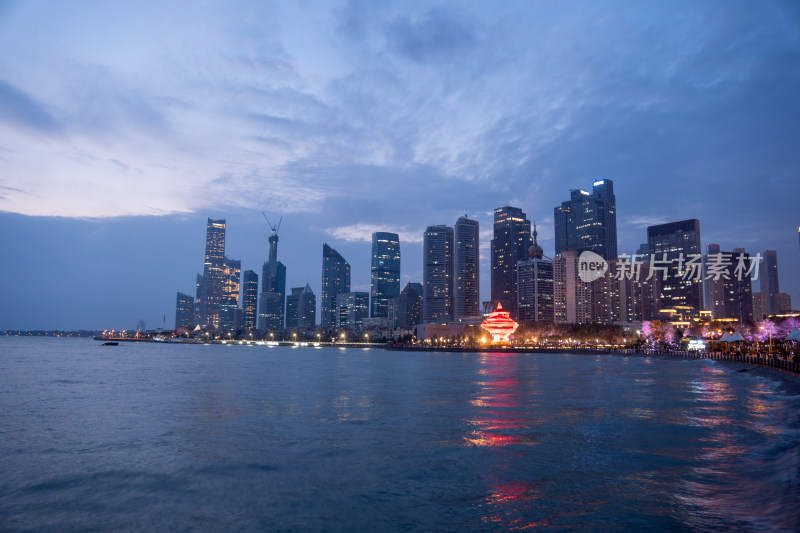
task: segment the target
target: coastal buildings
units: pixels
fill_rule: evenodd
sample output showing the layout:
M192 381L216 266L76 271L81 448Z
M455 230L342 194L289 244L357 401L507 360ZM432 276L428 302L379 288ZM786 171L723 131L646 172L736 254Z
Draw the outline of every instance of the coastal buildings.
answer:
M336 296L336 313L337 327L341 329L349 328L355 330L360 329L363 325L364 319L368 317L369 303L369 293L356 291L357 292L338 293Z
M287 296L286 305L286 329L300 328L307 329L313 329L316 324L316 298L310 286L306 283L305 287L296 287L291 289L291 294Z
M402 328L412 328L418 324L422 323L423 303L423 294L424 290L422 284L409 282L401 291L400 295L392 300L392 313L390 314L391 322L395 327Z
M580 253L573 251L565 251L553 260L554 296L554 319L555 323L574 324L583 324L591 322L592 304L592 284L580 280L578 261Z
M517 295L516 305L519 322L554 322L554 268L553 261L544 258L542 248L538 245L537 238L538 234L534 224L533 243L529 250L528 257L517 262L515 273L515 291Z
M647 227L648 247L650 258L650 269L662 277L660 300L662 308L681 308L698 311L703 309L702 271L698 272L689 269L702 269L702 256L699 221L695 219L681 221ZM684 264L679 263L682 257Z
M525 258L532 243L531 236L531 224L526 215L520 208L505 206L494 209L493 238L491 242L491 296L492 302L501 302L505 310L510 312L511 317L516 317L516 295L514 291L514 272L517 261ZM493 311L495 306L491 305Z
M223 274L225 266L225 233L226 225L224 219L214 220L209 218L207 222L207 229L204 266L202 277L200 281L197 301L198 305L198 320L201 325L215 328L219 326L219 317L220 305L223 293Z
M555 243L555 254L559 255L566 251L591 251L608 260L617 259L617 242L616 209L613 181L608 179L594 181L592 193L579 189L571 190L569 199L554 209Z
M242 280L242 312L243 320L242 327L246 330L252 330L256 328L257 320L258 281L258 276L253 270L248 270L243 273Z
M268 260L262 267L262 292L259 298L258 311L258 329L263 331L272 330L281 330L284 326L284 311L286 279L286 267L277 258L277 247L279 239L277 234L278 226L271 226L271 234L268 240L269 244L269 251Z
M777 295L780 293L778 271L778 263L777 252L774 250L766 250L762 261L760 264L759 280L762 294L764 295L766 307L766 315L778 314L778 306Z
M223 294L220 302L219 321L219 329L231 330L236 329L236 313L239 306L239 302L241 273L241 261L225 258L223 274Z
M176 301L175 328L184 328L189 329L193 328L195 323L194 310L195 301L193 296L179 292L178 291Z
M751 276L737 270L741 262L749 268L751 258L743 248L736 248L731 252L721 252L719 244L708 244L704 264L704 279L705 309L711 312L712 319L737 319L741 323L754 319L752 285ZM711 265L713 272L708 273Z
M397 296L400 291L400 254L399 237L396 233L384 232L374 232L372 236L371 277L371 310L370 317L388 317L389 299Z
M323 330L330 329L336 325L336 294L350 292L351 272L350 265L340 253L325 243L323 248L320 325Z
M469 219L466 215L459 218L454 226L453 275L453 286L452 313L455 318L459 318L479 315L479 289L480 285L479 266L479 224L477 220Z
M428 322L452 319L453 269L453 228L444 225L428 226L424 234L423 249L423 322Z

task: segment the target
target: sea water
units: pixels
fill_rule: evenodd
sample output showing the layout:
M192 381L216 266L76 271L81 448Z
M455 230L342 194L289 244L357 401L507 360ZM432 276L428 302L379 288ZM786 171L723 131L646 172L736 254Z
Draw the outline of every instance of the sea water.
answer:
M373 349L124 343L111 348L87 339L0 337L0 530L285 531L523 531L537 529L660 531L800 531L800 400L796 378L763 369L710 361L604 355L401 352Z

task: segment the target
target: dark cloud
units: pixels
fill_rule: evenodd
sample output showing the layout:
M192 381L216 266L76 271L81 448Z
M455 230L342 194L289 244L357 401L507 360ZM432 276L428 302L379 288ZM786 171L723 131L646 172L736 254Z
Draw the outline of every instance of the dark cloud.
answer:
M24 128L40 132L51 133L58 131L61 127L54 117L46 110L45 106L15 87L0 79L0 120L7 121Z
M442 9L437 9L420 16L398 16L387 25L387 36L390 42L389 46L411 60L421 62L433 59L450 58L464 53L471 48L476 45L476 36L459 18L456 14Z

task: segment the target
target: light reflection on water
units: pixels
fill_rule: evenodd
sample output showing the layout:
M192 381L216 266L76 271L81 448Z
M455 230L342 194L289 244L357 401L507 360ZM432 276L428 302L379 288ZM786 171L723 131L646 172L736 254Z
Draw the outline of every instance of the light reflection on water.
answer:
M569 354L457 354L340 350L134 345L109 353L90 343L33 343L0 346L0 488L0 530L53 529L64 523L79 529L154 529L326 531L380 530L463 531L554 529L583 530L800 530L795 495L799 492L798 397L767 378L716 362Z

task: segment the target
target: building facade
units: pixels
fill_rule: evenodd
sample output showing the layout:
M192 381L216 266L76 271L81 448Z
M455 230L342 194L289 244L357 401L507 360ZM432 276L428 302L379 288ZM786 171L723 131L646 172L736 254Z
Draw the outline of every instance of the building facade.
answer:
M175 328L179 328L192 329L195 324L195 298L189 295L179 292L178 291L176 301Z
M219 328L226 330L234 330L236 326L236 311L239 306L241 271L241 261L225 258L223 276L223 293L220 305Z
M291 294L287 296L286 305L286 329L313 329L316 324L316 298L310 286L307 283L305 287L296 287L291 289Z
M278 237L276 228L273 228L269 240L269 249L268 262L264 263L262 270L262 292L259 298L258 313L258 329L263 331L284 329L284 314L286 287L286 267L277 258Z
M400 289L400 254L399 237L396 233L384 232L374 232L372 236L371 281L371 310L370 317L388 317L389 307L389 300L399 295Z
M369 305L369 293L363 292L348 292L336 294L336 311L337 327L341 329L348 328L354 330L358 330L362 328L364 318L368 317Z
M699 220L693 219L647 227L648 249L650 256L650 270L661 277L661 287L660 302L662 308L692 308L698 311L703 309L702 256Z
M590 283L583 282L579 276L579 253L575 251L566 251L554 259L554 319L556 323L571 324L583 324L592 322L592 287Z
M551 323L555 322L554 276L553 261L544 258L542 249L537 242L537 232L534 225L533 238L533 243L529 250L528 258L517 262L515 274L515 290L517 297L518 322L547 322Z
M425 323L452 318L453 272L453 243L454 235L453 228L444 225L428 226L424 234L423 251L424 262L423 267L423 319Z
M454 227L453 293L452 314L456 318L480 315L480 308L479 289L480 285L479 270L480 263L479 252L479 222L465 216L459 218Z
M741 248L737 248L730 252L721 252L719 244L708 244L706 248L707 252L704 261L704 279L705 309L710 311L713 319L737 319L741 323L754 319L753 306L752 281L750 276L737 270L740 260L749 267L750 263L750 255ZM714 264L724 265L724 268L717 268L709 275L709 266Z
M774 250L766 250L762 261L759 267L759 279L761 292L764 296L766 304L766 315L778 314L777 296L780 292L778 273L778 265L777 252Z
M493 238L491 242L491 287L492 309L498 301L502 304L504 309L508 310L512 317L516 317L516 295L514 291L514 273L517 261L525 258L532 243L531 234L531 224L522 210L514 207L504 206L494 210Z
M324 243L323 248L322 281L321 292L321 326L323 330L335 327L336 323L336 294L350 292L351 266L335 249Z
M570 198L554 209L555 241L555 252L557 256L566 251L591 251L608 260L617 259L616 203L612 180L594 180L592 193L580 189L571 191Z
M256 328L257 322L257 314L258 292L259 287L258 282L258 276L253 270L248 270L243 273L242 280L243 289L242 292L242 328L246 330L252 330Z
M224 219L218 220L213 220L209 218L207 222L207 229L204 266L203 273L198 292L198 306L199 322L202 326L214 328L219 327L219 320L220 306L223 295L225 260L225 239L226 223Z
M400 295L392 300L392 312L390 315L392 325L399 328L412 328L422 322L423 310L423 294L424 290L422 284L409 282L400 293Z

